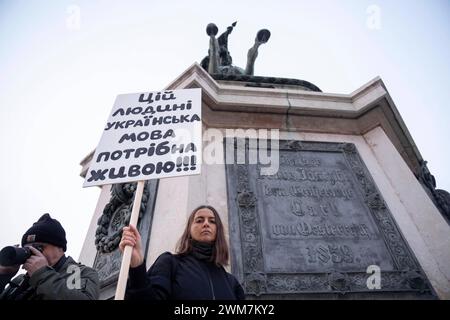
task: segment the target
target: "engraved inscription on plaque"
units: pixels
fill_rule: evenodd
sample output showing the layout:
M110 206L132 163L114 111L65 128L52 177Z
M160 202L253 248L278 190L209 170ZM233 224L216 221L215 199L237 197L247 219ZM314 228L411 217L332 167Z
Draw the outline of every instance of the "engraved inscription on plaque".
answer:
M416 293L431 292L428 282L398 229L389 210L353 144L288 141L280 141L279 171L273 175L262 175L260 165L234 164L226 165L229 206L230 238L234 263L232 268L243 283L247 294L259 295L264 294L360 292L370 292L366 282L368 275L366 271L369 266L376 265L382 270L381 292L409 292ZM235 147L235 141L228 139L226 143ZM246 153L252 150L247 142Z
M393 269L393 264L385 244L366 205L342 153L305 151L299 155L293 152L282 152L280 156L280 167L277 174L270 176L260 175L260 167L250 174L251 180L255 181L255 189L258 200L258 208L262 230L262 240L265 251L264 258L266 272L304 272L327 271L337 269L347 271L357 271L374 264L386 269Z

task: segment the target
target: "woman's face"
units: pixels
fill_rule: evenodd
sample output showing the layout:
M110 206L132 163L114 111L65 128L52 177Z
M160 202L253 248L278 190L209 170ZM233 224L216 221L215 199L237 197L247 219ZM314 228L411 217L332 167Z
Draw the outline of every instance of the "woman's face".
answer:
M204 208L199 210L195 213L193 221L190 229L190 233L192 238L197 241L204 242L214 242L216 238L217 228L214 213L210 209Z

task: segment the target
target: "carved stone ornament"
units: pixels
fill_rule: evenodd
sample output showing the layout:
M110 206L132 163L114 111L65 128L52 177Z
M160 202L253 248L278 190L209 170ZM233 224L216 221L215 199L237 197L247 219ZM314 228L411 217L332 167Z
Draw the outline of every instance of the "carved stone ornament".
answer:
M262 273L250 273L246 278L245 287L247 291L252 293L256 295L256 296L260 296L262 292L263 293L266 292L267 288L266 282L267 282L265 275Z
M329 281L330 287L333 291L337 291L344 294L346 292L350 290L350 284L348 275L344 273L334 272L329 274Z
M404 280L408 286L412 289L417 290L424 291L427 289L427 285L426 281L421 274L418 273L414 271L410 271L405 273L404 274Z
M123 184L114 184L111 189L111 198L109 203L105 207L101 216L98 220L95 243L98 251L104 253L108 253L117 249L122 235L122 228L127 225L128 225L131 214L133 198L137 183L125 183ZM145 209L148 198L148 189L144 188L140 213L140 218L145 210Z
M298 151L302 150L302 145L301 141L293 140L291 141L289 141L287 147L292 150L297 151Z
M240 207L245 207L247 208L254 207L254 206L256 202L256 198L255 198L253 193L251 192L239 192L238 195L237 200L239 204Z
M380 194L376 193L372 194L368 194L367 199L367 203L369 207L375 210L381 210L386 208L386 207L380 196Z
M434 176L432 175L427 166L427 161L421 161L419 173L417 177L419 181L423 186L431 199L449 224L450 224L450 193L445 190L441 189L436 189L436 181Z
M304 294L313 295L366 295L377 294L375 297L394 296L400 293L408 297L429 298L433 299L435 295L424 273L399 230L389 209L359 154L355 145L350 143L340 143L279 140L279 169L273 176L261 175L261 164L226 164L230 238L232 271L243 285L248 297L273 297L278 296L298 298ZM376 292L368 287L368 266L377 266L381 273L380 288ZM227 138L225 152L231 152L238 147L234 140ZM250 152L259 145L248 142L246 147L240 149Z
M105 206L102 214L98 220L98 224L95 239L95 243L97 250L97 254L94 263L94 268L98 272L102 290L108 291L110 286L115 286L120 268L122 256L118 247L122 234L122 228L129 224L136 187L138 183L125 183L121 184L114 184L111 188L111 196L110 200ZM158 180L150 180L145 183L142 197L137 226L141 236L144 252L147 252L148 242L153 213L154 204L157 192Z

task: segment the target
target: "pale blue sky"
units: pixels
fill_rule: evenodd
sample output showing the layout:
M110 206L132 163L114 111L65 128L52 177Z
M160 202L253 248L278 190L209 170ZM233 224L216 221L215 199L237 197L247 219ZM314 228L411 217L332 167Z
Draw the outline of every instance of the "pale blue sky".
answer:
M195 61L200 62L207 52L208 44L205 28L210 21L216 23L220 32L236 19L238 23L228 41L234 64L245 68L246 53L259 29L268 28L272 34L268 44L261 47L254 74L302 79L314 83L327 93L350 93L377 76L381 76L422 155L426 159L439 187L450 191L449 153L450 121L450 0L388 1L194 1L58 1L2 0L0 4L0 146L2 153L0 172L3 182L0 187L1 207L0 246L17 243L25 230L44 212L49 212L63 223L68 233L68 253L77 259L99 194L98 188L82 189L79 161L96 146L116 95L122 93L161 90ZM380 11L379 29L368 23L374 14L369 7Z

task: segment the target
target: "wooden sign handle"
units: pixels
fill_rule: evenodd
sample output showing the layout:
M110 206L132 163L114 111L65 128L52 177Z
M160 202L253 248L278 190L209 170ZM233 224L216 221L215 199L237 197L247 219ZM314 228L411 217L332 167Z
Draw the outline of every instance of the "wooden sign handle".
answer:
M127 282L129 269L130 265L132 252L133 248L130 246L126 246L124 249L121 265L119 276L116 289L115 300L122 300L124 299ZM141 202L145 181L138 181L135 195L133 205L129 226L130 225L137 227L137 223L141 206Z

